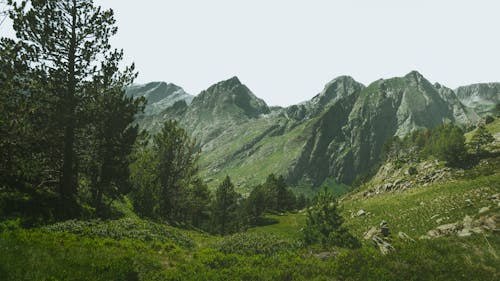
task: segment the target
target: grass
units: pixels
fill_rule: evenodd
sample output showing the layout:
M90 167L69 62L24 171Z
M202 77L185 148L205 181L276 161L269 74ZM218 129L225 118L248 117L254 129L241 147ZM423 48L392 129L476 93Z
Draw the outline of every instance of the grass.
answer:
M482 177L472 180L462 180L425 187L411 189L400 193L389 193L364 200L361 195L355 196L350 200L343 201L344 215L349 216L360 210L365 210L370 215L353 218L347 221L347 226L352 229L357 235L361 235L372 226L378 226L382 220L387 221L394 232L402 231L413 237L418 237L439 225L458 221L463 219L465 215L476 216L481 207L490 206L498 213L497 204L488 198L492 195L500 192L500 174ZM467 199L472 200L473 206L468 206ZM441 217L441 222L435 222Z
M297 213L280 215L266 215L265 218L276 221L277 223L272 224L264 226L255 227L248 230L249 233L257 233L261 234L268 233L284 238L291 240L295 240L300 239L301 235L300 230L305 224L305 212L302 211Z
M136 241L119 241L112 239L98 239L88 238L66 233L49 233L38 230L15 230L17 231L0 233L0 275L4 281L39 280L147 280L148 273L162 268L162 257L157 252L143 244Z
M341 208L347 228L359 239L372 226L378 226L382 220L388 221L391 234L391 242L396 250L384 256L375 249L370 241L364 241L362 248L352 250L337 248L322 249L316 248L302 248L301 243L301 230L305 224L305 212L266 215L263 221L268 224L249 229L245 232L225 237L215 236L200 232L183 230L142 220L132 215L124 219L108 221L69 221L35 229L20 229L17 222L0 223L0 280L216 280L377 280L500 280L500 236L497 231L463 238L450 236L429 240L418 238L439 225L459 221L466 215L478 218L478 209L487 206L491 209L482 215L499 215L498 202L491 199L491 195L500 193L500 175L498 171L499 159L489 159L486 164L467 171L466 175L452 181L364 198L359 189L341 197ZM415 242L405 242L396 237L400 230L415 238ZM350 216L362 209L370 214L354 218ZM466 198L473 202L472 207L467 203Z

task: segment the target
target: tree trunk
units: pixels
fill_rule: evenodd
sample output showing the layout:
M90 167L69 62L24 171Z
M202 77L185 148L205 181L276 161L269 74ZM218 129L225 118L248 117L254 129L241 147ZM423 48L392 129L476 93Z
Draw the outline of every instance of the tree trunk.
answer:
M65 99L65 107L66 109L64 118L66 122L64 130L64 139L63 162L62 172L60 184L60 192L63 197L72 198L76 195L77 189L77 173L75 167L75 162L76 162L74 149L75 129L75 111L76 107L75 96L76 88L75 69L76 37L76 29L77 13L76 0L73 0L71 39L68 56L68 72L67 91Z

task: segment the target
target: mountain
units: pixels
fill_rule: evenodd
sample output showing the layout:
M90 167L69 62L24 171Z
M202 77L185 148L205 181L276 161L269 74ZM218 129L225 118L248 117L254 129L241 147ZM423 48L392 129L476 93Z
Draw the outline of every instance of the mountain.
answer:
M140 97L144 97L148 102L143 115L153 115L158 114L165 109L171 106L178 101L185 101L188 105L192 101L194 97L186 92L180 87L176 85L171 83L161 82L151 82L146 84L140 85L132 85L126 89L126 95L136 98Z
M456 89L456 93L458 97L463 104L472 108L478 113L483 115L488 113L493 112L500 102L500 83L479 83L460 87Z
M326 178L332 177L339 182L350 184L356 176L365 172L378 161L382 146L390 138L394 136L403 136L415 130L434 127L445 122L472 123L477 122L477 116L468 112L461 106L452 92L446 92L441 88L436 88L418 72L414 71L405 76L377 81L358 92L339 100L329 107L314 124L312 132L289 178L293 184L305 179L316 185L321 184Z
M264 101L258 98L244 85L240 81L237 77L233 77L225 81L220 82L210 87L196 96L182 118L181 123L202 146L206 144L223 133L227 128L259 118L264 115L270 113L270 110Z
M166 119L176 119L199 143L203 150L199 165L202 177L212 184L217 184L227 173L237 180L236 185L243 188L259 183L270 173L284 174L291 185L321 185L325 180L332 179L340 183L350 184L356 176L369 170L378 160L383 144L392 136L403 136L415 130L434 127L445 122L454 122L468 126L476 123L479 118L475 112L461 103L454 91L439 84L432 84L419 73L414 71L403 77L377 80L366 87L349 76L341 76L327 83L323 91L308 101L284 108L278 107L269 108L264 101L258 98L236 77L218 83L203 91L189 103L182 100L138 122L154 132Z
M160 82L152 82L145 84L138 84L130 86L126 90L126 95L131 97L138 98L143 97L148 101L143 113L136 115L136 122L140 124L141 128L145 129L154 134L160 130L165 120L172 119L178 119L177 116L181 115L194 98L195 97L187 93L180 87L172 83Z

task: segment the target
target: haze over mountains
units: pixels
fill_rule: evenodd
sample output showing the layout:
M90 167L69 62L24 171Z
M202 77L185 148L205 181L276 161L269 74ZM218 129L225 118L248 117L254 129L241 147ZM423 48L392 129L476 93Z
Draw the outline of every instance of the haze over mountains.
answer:
M167 119L175 119L197 140L203 150L200 162L201 174L212 184L217 184L226 173L239 180L238 187L243 188L259 183L270 173L283 174L291 185L319 185L329 178L341 183L351 184L356 177L370 169L378 160L383 144L393 136L403 136L414 130L434 127L445 122L455 122L467 127L476 123L481 115L493 111L499 102L500 92L500 83L477 84L463 87L453 90L437 83L433 84L415 70L404 76L378 80L366 86L347 76L337 77L327 84L322 92L305 102L287 107L270 107L236 77L217 83L193 97L178 86L161 82L154 82L143 85L136 85L127 89L127 94L135 97L144 96L149 100L145 112L136 118L141 127L155 133Z

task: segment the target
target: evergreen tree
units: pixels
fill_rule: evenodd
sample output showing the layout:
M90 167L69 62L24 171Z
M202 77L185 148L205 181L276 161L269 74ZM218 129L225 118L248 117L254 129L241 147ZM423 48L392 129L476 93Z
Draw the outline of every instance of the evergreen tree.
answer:
M191 225L203 229L208 229L208 223L210 216L210 209L211 195L207 185L203 183L201 179L195 178L192 183L189 187L187 197L186 211L187 217L186 221Z
M453 124L450 123L439 126L432 130L430 139L422 151L426 155L432 155L436 156L441 160L446 161L447 165L452 166L458 166L464 163L467 157L465 143L465 138L462 129Z
M254 187L245 201L245 207L246 213L249 223L253 225L257 225L260 217L264 212L268 210L268 207L266 203L268 201L266 191L263 185L259 185Z
M77 171L78 163L76 147L78 143L76 136L80 125L80 114L84 100L83 95L87 83L100 73L99 61L114 56L108 39L117 32L112 10L104 11L94 5L92 0L67 0L27 1L17 2L10 0L9 4L13 7L10 16L13 21L13 27L19 40L30 52L27 58L31 67L47 73L46 83L51 86L46 88L49 98L54 101L53 108L58 112L61 122L57 123L60 127L54 128L60 133L62 141L59 192L65 198L73 201L77 193L78 175Z
M479 124L471 139L469 143L470 147L474 150L477 155L484 153L484 146L485 146L491 143L495 140L493 136L489 132L484 125L483 123Z
M56 200L53 195L53 191L57 185L59 172L60 148L58 142L59 134L53 129L57 119L56 112L53 108L54 99L44 94L47 85L45 73L31 67L29 63L30 47L10 39L2 38L0 42L0 190L5 191L4 195L10 194L2 200L4 204L0 208L7 214L15 213L30 216L35 220L52 218L63 213L56 210ZM10 206L6 210L4 206Z
M304 194L300 194L297 198L296 207L299 211L300 210L306 207L307 205L307 200Z
M219 186L216 191L215 195L215 199L213 203L212 217L213 223L213 232L218 233L222 235L228 234L236 232L239 228L238 211L238 194L235 192L234 187L229 176L227 176L224 180Z
M143 109L144 99L135 99L125 96L124 88L132 83L135 76L132 66L122 73L118 72L118 64L123 56L123 52L113 52L113 56L108 58L103 66L101 75L96 76L86 92L85 97L93 101L85 103L86 107L87 120L91 125L86 127L81 138L84 147L79 149L85 157L81 162L86 176L90 179L91 185L92 203L98 214L102 214L104 206L103 201L105 197L109 199L108 205L116 199L130 192L131 186L129 176L130 155L138 134L138 125L130 126L134 119L135 114Z
M359 241L348 232L343 226L344 221L338 209L338 204L333 194L329 193L326 189L318 194L313 205L307 210L306 225L303 232L303 238L306 245L319 244L326 248L330 246L351 247L359 247L360 245Z
M132 184L132 189L131 196L135 212L140 216L154 219L159 217L159 196L160 190L158 166L159 168L159 160L156 153L153 149L145 147L145 144L138 144L132 157L134 158L130 167L131 173L130 177Z
M177 121L167 121L164 125L161 132L154 137L154 149L159 157L158 162L159 194L159 211L162 218L174 221L181 220L185 215L181 206L187 201L185 197L187 193L186 187L189 186L193 177L197 171L196 162L199 157L199 149L196 145L195 141L190 139L185 130L177 126Z

